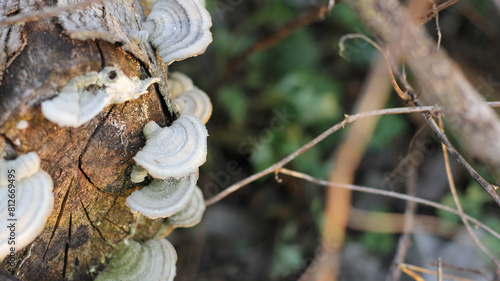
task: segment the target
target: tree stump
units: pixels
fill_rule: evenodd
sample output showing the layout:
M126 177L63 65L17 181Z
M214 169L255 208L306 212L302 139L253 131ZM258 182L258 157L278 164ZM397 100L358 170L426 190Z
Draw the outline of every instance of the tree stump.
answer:
M7 153L7 158L33 151L38 153L42 161L41 168L50 174L54 183L54 208L41 235L30 245L17 251L14 276L24 280L92 280L105 266L107 257L113 249L113 245L128 237L141 241L151 238L161 221L133 215L125 204L125 198L138 186L130 181L130 174L134 162L132 158L145 143L141 128L151 119L163 126L172 121L176 113L169 100L165 79L166 70L148 44L132 42L127 32L133 28L138 30L138 24L145 18L141 3L130 0L89 5L32 21L0 26L0 74L1 78L0 91L0 145ZM99 71L106 66L114 66L120 69L129 77L136 76L142 79L149 77L160 77L162 82L149 87L149 92L138 99L110 106L89 122L77 128L61 127L49 121L41 114L40 103L50 98L73 77L93 71ZM33 3L23 0L1 1L2 16L27 15L54 10L77 2L63 1L56 3L49 1ZM29 123L28 129L18 129L17 125L22 119ZM10 265L3 263L2 269L11 272Z

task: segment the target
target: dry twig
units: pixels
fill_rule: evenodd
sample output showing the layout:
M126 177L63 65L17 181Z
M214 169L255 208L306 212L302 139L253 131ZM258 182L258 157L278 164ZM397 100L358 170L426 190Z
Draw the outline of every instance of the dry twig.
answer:
M433 18L438 16L438 12L447 8L458 2L460 0L449 0L445 2L432 8L431 10L427 11L425 15L420 19L420 24L424 24L431 20Z
M468 232L474 242L479 249L492 261L496 264L499 269L500 267L500 263L479 239L467 220L463 215L463 209L457 193L455 185L451 171L446 145L442 143L442 147L447 177L449 183L450 189L452 195L460 217ZM444 125L440 118L440 128L442 133L444 134Z
M221 200L232 193L252 182L266 175L276 172L301 154L317 144L333 133L341 129L346 125L360 119L374 116L415 113L430 112L436 113L441 111L443 109L438 106L421 106L417 107L408 107L385 109L372 111L351 115L345 115L345 119L327 130L291 154L262 171L235 183L213 197L206 200L205 203L208 206L213 204ZM495 188L484 180L481 176L477 174L463 158L453 147L445 135L441 133L436 124L438 132L442 134L442 136L438 135L446 141L448 149L453 155L458 155L463 161L471 169L470 173L474 173L482 183L490 187L495 195ZM500 102L493 102L487 104L492 107L500 107ZM450 151L450 146L453 148L454 154ZM498 202L500 202L500 197L496 195L499 199Z
M206 200L205 202L207 206L211 205L221 200L230 194L236 191L242 187L266 175L273 173L278 170L301 154L317 144L333 133L344 128L344 126L357 120L368 117L386 115L400 114L420 112L430 112L435 110L439 111L440 107L427 106L425 107L407 107L387 109L377 110L351 115L345 115L345 119L327 130L294 152L273 165L258 173L244 179L232 185L211 198Z
M417 281L424 281L424 279L417 275L416 276L416 272L438 276L438 278L443 277L449 279L447 280L462 281L474 281L471 279L465 278L447 274L441 274L441 276L439 276L439 272L438 272L420 267L414 265L402 263L397 265L406 273ZM414 274L410 274L411 271ZM439 279L440 281L443 279Z
M399 239L395 257L394 258L393 264L390 269L386 281L395 281L400 280L401 272L397 266L394 265L404 262L408 248L411 244L411 240L410 235L413 231L414 224L415 220L415 214L417 207L416 203L411 201L407 201L405 211L404 217L403 234ZM416 187L417 175L416 171L417 167L410 163L409 170L409 174L406 180L407 194L411 196L416 196Z
M219 78L215 84L216 89L211 91L213 92L231 78L237 70L241 67L244 62L257 53L265 50L275 45L282 40L290 35L294 31L304 26L324 18L331 10L335 4L335 0L327 0L324 4L301 16L285 24L275 32L260 40L255 43L250 47L235 58L231 59L223 75Z
M342 184L318 179L306 174L284 168L281 168L279 172L293 177L298 178L321 185L326 186L331 186L333 185L341 188L345 188L361 192L379 195L388 197L395 198L402 200L406 200L415 202L419 204L428 206L458 215L460 214L457 210L433 201L396 192L384 190L368 187L356 185L348 184ZM495 231L483 223L476 219L466 214L463 214L468 220L492 235L498 239L500 239L500 234Z

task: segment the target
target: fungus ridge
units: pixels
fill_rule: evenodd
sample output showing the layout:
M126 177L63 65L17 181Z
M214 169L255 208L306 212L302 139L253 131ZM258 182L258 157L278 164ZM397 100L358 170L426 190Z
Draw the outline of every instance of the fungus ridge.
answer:
M197 173L196 173L177 180L173 178L169 178L165 180L154 180L148 185L139 190L133 192L126 200L126 205L130 207L132 212L138 212L152 219L168 217L180 211L189 201L194 191L198 177Z

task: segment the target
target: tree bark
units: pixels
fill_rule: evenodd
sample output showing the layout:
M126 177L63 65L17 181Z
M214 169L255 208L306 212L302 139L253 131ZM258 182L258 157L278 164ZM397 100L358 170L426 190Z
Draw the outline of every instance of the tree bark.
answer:
M128 236L140 241L150 239L161 221L133 215L125 204L125 198L138 186L130 181L130 172L134 163L132 158L145 142L141 130L148 121L153 120L163 126L172 121L177 113L169 100L165 77L166 70L148 44L133 44L127 33L131 28L137 29L144 16L140 3L132 1L115 1L111 3L95 4L83 9L64 13L57 16L19 24L0 26L0 78L0 147L4 147L9 158L32 151L38 152L42 162L41 168L50 174L54 182L54 208L41 235L30 245L16 253L17 264L14 276L23 280L92 280L105 266L106 258L114 250L112 246ZM142 79L149 77L162 77L162 82L149 88L149 92L136 100L110 106L89 122L77 128L60 127L44 118L40 108L41 102L50 98L73 77L93 71L98 71L107 66L119 67L128 77L137 76ZM0 8L3 15L28 14L70 4L71 0L56 4L49 1L34 4L23 0L8 1L0 0ZM22 119L29 123L28 129L20 130L15 126ZM10 270L10 266L2 264L3 270Z

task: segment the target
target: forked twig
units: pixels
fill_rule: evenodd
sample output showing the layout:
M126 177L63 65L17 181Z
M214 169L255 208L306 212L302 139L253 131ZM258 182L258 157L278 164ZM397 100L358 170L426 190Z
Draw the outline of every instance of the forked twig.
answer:
M311 148L333 133L341 129L346 125L360 119L374 116L387 115L430 112L439 112L443 109L438 106L420 106L418 107L406 107L386 109L372 111L351 115L345 115L345 119L327 130L291 154L262 171L235 183L213 197L206 200L205 203L208 206L217 202L246 185L264 176L275 172L304 152ZM500 204L500 198L495 192L495 188L484 180L481 176L477 174L456 150L454 151L472 170L479 178L485 184L491 189L498 199L498 203ZM500 106L500 102L487 103L494 108ZM450 142L443 133L444 138L450 146L454 149ZM439 128L438 131L440 133Z
M344 126L357 120L363 118L374 116L398 114L433 111L441 109L439 107L427 106L425 107L408 107L385 109L372 111L351 115L345 115L345 119L327 130L294 152L273 165L258 173L244 179L232 185L211 198L206 200L205 203L208 206L217 202L244 186L264 176L275 172L280 169L301 154L317 144L333 133L344 128Z
M460 0L448 0L446 2L436 6L436 8L431 9L428 11L426 13L420 20L420 24L424 24L426 23L436 16L438 12L447 8L458 2Z
M474 281L471 279L465 278L447 274L443 274L439 276L439 272L438 272L424 268L409 264L402 263L397 265L406 273L412 277L417 281L424 281L424 279L417 275L418 279L415 276L416 272L426 274L435 275L434 276L443 277L449 280L460 281ZM410 273L408 272L412 272L414 274L408 274Z
M444 143L442 143L443 154L444 158L446 173L450 188L450 190L452 195L460 217L468 232L474 242L479 249L492 261L500 268L500 263L493 255L485 246L480 240L470 225L468 220L463 216L463 209L457 193L451 170L448 156L447 149ZM444 134L444 125L441 119L439 119L441 132Z

